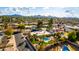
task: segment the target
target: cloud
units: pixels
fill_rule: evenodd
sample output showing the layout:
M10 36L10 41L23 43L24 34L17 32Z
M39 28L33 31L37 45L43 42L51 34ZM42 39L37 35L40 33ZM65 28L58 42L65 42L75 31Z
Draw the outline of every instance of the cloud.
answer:
M70 17L76 16L74 17L79 17L79 8L78 7L74 7L72 8L70 7L66 8L68 7L64 8L59 7L61 8L57 7L48 7L50 8L46 7L45 8L41 7L33 7L35 8L31 7L26 8L28 7L0 7L0 15L8 15L17 14L26 16L29 15L37 15L50 16L48 15L52 16L63 17L67 17L72 16ZM74 15L71 14L72 12L73 14Z

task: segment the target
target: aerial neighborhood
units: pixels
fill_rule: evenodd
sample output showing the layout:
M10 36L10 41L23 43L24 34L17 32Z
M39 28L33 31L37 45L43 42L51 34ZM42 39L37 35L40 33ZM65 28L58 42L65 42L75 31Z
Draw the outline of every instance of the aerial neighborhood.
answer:
M0 16L0 51L78 51L79 49L79 18L75 17L61 17L45 16L38 15L32 16L24 16L16 14L12 15L4 15Z

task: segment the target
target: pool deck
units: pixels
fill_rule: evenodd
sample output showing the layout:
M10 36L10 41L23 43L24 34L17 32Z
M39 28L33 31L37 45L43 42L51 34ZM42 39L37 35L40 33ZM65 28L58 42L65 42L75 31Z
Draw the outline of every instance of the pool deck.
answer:
M66 47L68 47L70 51L75 51L75 49L71 46L68 44L68 46Z
M78 44L79 44L79 41L75 42Z
M56 46L55 48L50 49L50 51L62 51L60 46Z

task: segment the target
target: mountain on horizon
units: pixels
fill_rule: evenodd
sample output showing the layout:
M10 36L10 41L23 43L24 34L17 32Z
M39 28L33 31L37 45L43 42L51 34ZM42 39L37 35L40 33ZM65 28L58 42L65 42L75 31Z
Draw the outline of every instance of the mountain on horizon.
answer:
M31 15L31 17L38 18L79 18L77 17L60 17L54 16L48 15L50 16L38 15ZM13 14L11 15L1 15L4 16L19 16L17 17L22 16L24 15L17 14ZM26 17L28 17L27 15Z
M18 14L17 14L14 14L10 15L0 15L3 16L23 16Z
M50 16L46 16L42 15L44 16L40 15L34 15L30 17L41 18L79 18L77 17L60 17L54 16L48 15Z

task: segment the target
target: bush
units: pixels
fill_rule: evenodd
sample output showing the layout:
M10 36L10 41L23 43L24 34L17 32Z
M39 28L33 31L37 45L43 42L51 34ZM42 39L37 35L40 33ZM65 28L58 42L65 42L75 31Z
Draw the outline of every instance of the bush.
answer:
M77 40L79 40L79 31L76 32Z
M65 42L67 39L63 37L62 36L59 40L63 42Z
M20 28L20 32L23 32L23 29L25 29L25 25L23 24L19 24L18 27L19 30Z
M25 25L23 24L19 24L18 27L20 29L25 29Z
M73 42L75 42L77 39L76 32L70 32L68 35L68 39Z
M4 32L6 36L7 34L8 38L9 36L10 38L13 33L13 29L11 28L9 28Z

